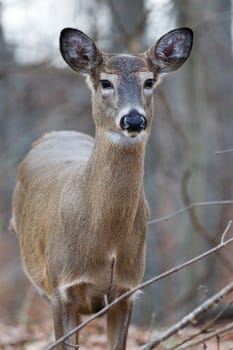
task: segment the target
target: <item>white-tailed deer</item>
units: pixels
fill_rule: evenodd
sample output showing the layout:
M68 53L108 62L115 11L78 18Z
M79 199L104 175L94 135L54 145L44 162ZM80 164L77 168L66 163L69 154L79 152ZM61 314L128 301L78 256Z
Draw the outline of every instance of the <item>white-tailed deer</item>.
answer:
M73 70L88 75L88 84L92 92L93 116L96 128L95 139L87 135L71 131L51 132L34 143L32 148L20 165L13 200L13 211L11 226L19 240L23 265L29 278L51 304L53 315L56 340L63 336L80 322L80 315L94 313L105 305L106 301L110 302L139 283L144 274L146 233L149 211L143 188L143 173L145 148L151 126L153 114L153 90L161 74L176 70L185 62L191 51L193 34L190 28L180 28L170 31L159 39L156 44L143 54L136 55L116 54L107 54L99 50L91 39L84 33L76 29L66 28L60 34L60 48L63 58ZM132 299L127 299L110 310L107 316L107 333L110 350L125 350L126 341L132 306ZM68 341L78 345L77 335ZM69 344L60 344L59 349L69 349Z

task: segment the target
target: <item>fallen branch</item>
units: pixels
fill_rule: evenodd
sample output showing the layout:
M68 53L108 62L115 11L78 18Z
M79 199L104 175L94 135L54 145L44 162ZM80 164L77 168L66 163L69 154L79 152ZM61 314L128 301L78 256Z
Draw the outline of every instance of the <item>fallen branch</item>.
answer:
M226 205L233 204L233 200L220 200L218 201L210 201L198 202L194 202L187 206L183 208L177 210L165 216L149 221L149 225L168 220L168 219L172 218L177 215L181 214L193 208L198 207L207 206Z
M233 242L233 237L225 241L222 238L226 236L226 234L229 230L232 224L232 220L228 222L227 226L222 235L221 242L215 247L179 265L174 267L167 271L144 282L140 284L134 288L125 293L107 305L102 309L91 317L73 329L64 336L60 338L55 342L48 347L47 350L52 350L58 345L63 342L69 337L83 328L97 318L105 314L118 303L131 296L141 289L143 289L148 286L186 267L206 257L211 254L212 254L230 244Z
M153 349L162 342L178 332L178 331L182 329L191 323L195 322L198 317L205 312L218 303L226 296L232 292L233 292L233 282L232 282L222 289L212 297L208 299L190 313L184 317L178 322L167 330L167 331L156 337L139 349L142 350L149 350Z
M211 326L213 326L216 321L221 317L228 308L232 305L233 301L232 302L222 308L221 309L219 313L218 311L218 314L205 325L203 329L202 327L199 331L188 338L185 339L171 348L168 349L170 350L174 350L179 349L179 350L184 347L185 348L188 342L189 345L190 343L190 342L196 338L197 340L197 338L205 333L205 334L210 332L209 330Z
M179 347L178 349L181 350L191 349L192 347L207 341L214 337L218 337L221 335L226 335L232 331L233 327L233 322L231 322L231 323L217 330L212 332L209 334L202 337L202 339L191 342L188 344L184 346Z

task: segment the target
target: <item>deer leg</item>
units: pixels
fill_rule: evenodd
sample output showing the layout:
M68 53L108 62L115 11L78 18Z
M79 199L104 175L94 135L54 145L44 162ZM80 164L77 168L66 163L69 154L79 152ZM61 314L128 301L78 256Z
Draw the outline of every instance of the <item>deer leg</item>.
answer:
M77 313L75 309L72 304L66 304L64 308L64 324L65 334L66 334L72 330L74 328L80 323L80 317ZM65 343L68 344L74 345L78 345L78 332L75 333L66 339ZM71 349L71 348L72 347L68 348Z
M81 318L79 314L77 312L76 315L76 326L80 325L81 323ZM76 332L75 335L75 344L78 345L79 343L78 344L79 340L79 332Z
M59 299L59 297L54 297L53 304L52 302L53 320L55 336L56 341L57 340L63 336L64 336L63 314L63 310L61 302ZM57 349L60 350L65 350L66 348L65 344L63 343L62 343L57 346Z
M132 301L130 300L125 300L127 301L123 301L115 306L112 310L110 310L107 316L107 331L109 347L110 350L125 350L129 324L131 316L132 310Z
M76 311L72 306L72 304L68 303L60 302L59 297L54 300L52 308L53 308L53 317L55 336L56 340L57 340L62 337L69 332L80 323L80 318ZM56 348L59 350L69 350L73 347L69 346L70 345L78 345L78 334L76 333L69 337Z

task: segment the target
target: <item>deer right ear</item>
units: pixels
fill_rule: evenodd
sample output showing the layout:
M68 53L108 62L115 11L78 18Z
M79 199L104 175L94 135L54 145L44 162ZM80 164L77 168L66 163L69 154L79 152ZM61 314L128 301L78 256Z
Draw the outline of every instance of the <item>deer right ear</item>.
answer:
M91 70L99 65L102 61L102 54L96 46L94 42L88 36L82 32L76 29L70 28L65 28L61 31L60 38L60 50L63 58L70 67L77 72L89 74Z

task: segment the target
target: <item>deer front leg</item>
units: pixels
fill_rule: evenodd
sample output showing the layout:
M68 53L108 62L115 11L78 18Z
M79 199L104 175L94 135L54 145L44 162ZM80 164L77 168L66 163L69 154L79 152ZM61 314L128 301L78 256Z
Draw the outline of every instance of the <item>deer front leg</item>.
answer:
M65 303L60 300L58 296L54 300L52 310L53 308L53 317L55 336L56 340L57 340L62 337L69 332L74 328L80 323L80 317L71 303ZM78 345L78 333L76 333L69 337L56 348L59 350L66 350L71 349L70 345Z
M74 306L71 304L67 304L69 305L65 305L64 312L64 326L65 334L69 333L72 329L79 325L81 321L80 319L80 315L76 312ZM74 345L78 346L78 331L71 336L66 339L65 344L69 345ZM69 347L68 345L68 349L70 349L73 347Z
M57 340L63 336L64 336L63 314L62 306L61 302L57 296L54 296L53 302L52 303L53 321L54 326L55 338ZM60 350L65 350L66 348L65 344L63 343L62 343L57 346L57 349Z
M107 331L109 346L109 350L125 350L129 324L130 322L132 310L132 300L125 300L116 305L112 310L110 310L107 316Z

